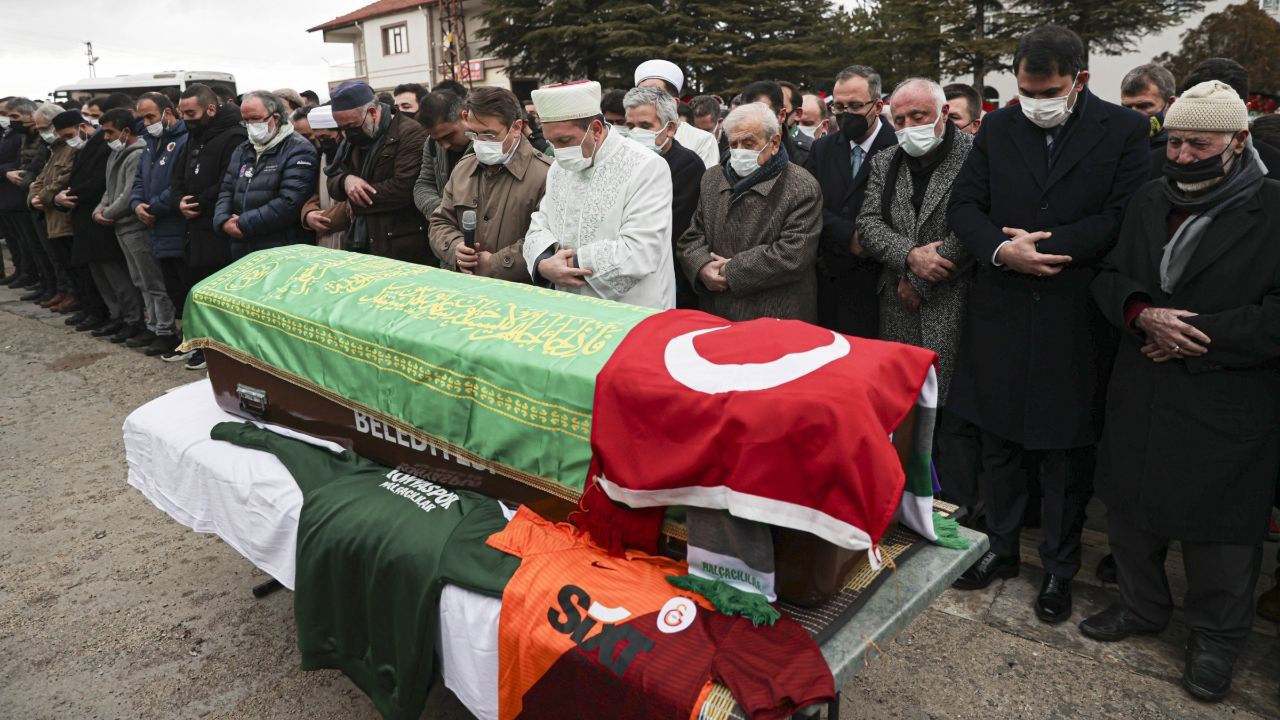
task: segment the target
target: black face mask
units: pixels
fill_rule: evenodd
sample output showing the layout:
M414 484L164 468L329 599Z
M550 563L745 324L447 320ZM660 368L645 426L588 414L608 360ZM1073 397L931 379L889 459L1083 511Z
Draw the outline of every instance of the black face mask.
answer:
M374 139L365 133L362 128L352 128L345 131L345 135L347 142L356 147L366 147L370 145Z
M318 147L321 153L327 158L332 159L336 154L338 146L338 141L331 138L325 138L318 141Z
M20 120L11 120L10 125L11 130L16 133L25 132L27 129L26 123Z
M185 121L185 125L188 132L192 138L199 139L203 134L209 123L209 116L205 115L197 119Z
M858 113L846 112L838 115L837 118L841 134L848 142L861 142L868 132L870 124L865 115Z
M1226 172L1221 153L1219 155L1188 163L1177 163L1169 160L1165 163L1163 172L1166 177L1175 182L1190 184L1198 183L1223 177ZM1225 153L1230 151L1230 143Z

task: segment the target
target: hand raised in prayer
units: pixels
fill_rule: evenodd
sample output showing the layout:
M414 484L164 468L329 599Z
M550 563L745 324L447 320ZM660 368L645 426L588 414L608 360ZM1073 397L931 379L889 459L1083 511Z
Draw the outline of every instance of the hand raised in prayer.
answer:
M359 207L366 207L372 204L373 200L373 196L377 194L376 189L369 183L362 178L355 175L347 175L343 183L346 194L351 203Z
M913 311L918 310L922 302L922 297L909 281L904 278L899 281L896 291L898 297L905 307Z
M930 283L937 283L946 279L954 268L954 264L936 252L943 241L937 241L923 246L912 249L908 254L906 259L908 267L916 276Z
M711 252L712 261L703 265L698 274L698 278L709 291L716 292L722 292L729 289L727 278L725 274L725 267L730 260Z
M592 274L592 270L574 267L572 261L575 256L575 251L571 249L563 249L538 264L537 271L543 278L558 286L573 287L579 287L587 284L582 278Z
M1030 232L1022 229L1005 227L1002 232L1012 240L997 250L995 260L1009 269L1023 274L1047 277L1058 273L1072 260L1071 256L1042 254L1036 248L1036 242L1051 237L1051 233L1042 231Z
M1141 312L1135 320L1136 327L1144 332L1148 342L1141 350L1154 362L1161 362L1182 357L1195 357L1205 354L1211 341L1207 335L1181 319L1188 317L1195 317L1196 313L1181 309L1148 307Z

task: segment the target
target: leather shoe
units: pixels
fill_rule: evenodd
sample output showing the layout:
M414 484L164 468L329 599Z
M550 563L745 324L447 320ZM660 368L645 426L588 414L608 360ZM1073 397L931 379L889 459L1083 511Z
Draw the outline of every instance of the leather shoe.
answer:
M74 329L78 332L86 332L99 329L105 325L108 321L104 318L96 316L88 316L80 323L76 325Z
M1122 640L1132 635L1151 634L1160 631L1144 625L1122 605L1117 603L1110 606L1105 610L1080 622L1078 626L1083 635L1092 639L1104 642L1113 642Z
M32 278L31 276L23 274L16 274L7 280L4 284L9 287L12 288L24 287L31 282Z
M104 325L96 329L92 330L90 334L94 337L104 337L111 336L118 332L125 327L124 323L118 320L110 320Z
M41 288L37 288L20 296L19 300L24 302L35 301L46 297L45 292Z
M64 324L71 326L75 326L84 321L88 316L82 312L78 312L71 315L64 320Z
M120 329L108 339L112 344L121 344L143 332L143 328L137 325L127 323L122 325Z
M1221 653L1203 649L1195 650L1189 649L1181 685L1194 697L1205 702L1218 702L1226 696L1230 689L1232 678L1232 659Z
M1070 581L1053 574L1046 574L1042 582L1039 594L1034 604L1035 613L1040 620L1047 623L1059 623L1069 618L1072 611L1072 600L1070 588Z
M57 312L61 314L67 314L79 311L80 307L78 303L74 297L68 294L65 300L54 307Z
M137 334L125 342L125 346L131 348L144 348L149 346L156 338L155 334L149 330L143 329Z
M51 297L38 303L42 308L50 309L67 299L67 295L64 293L57 293Z
M1118 582L1117 565L1113 554L1108 554L1101 559L1096 567L1095 574L1096 578L1101 582L1114 584Z
M1009 578L1016 577L1020 570L1020 557L1001 557L992 552L988 551L954 581L952 587L961 590L974 590L986 588L997 578Z

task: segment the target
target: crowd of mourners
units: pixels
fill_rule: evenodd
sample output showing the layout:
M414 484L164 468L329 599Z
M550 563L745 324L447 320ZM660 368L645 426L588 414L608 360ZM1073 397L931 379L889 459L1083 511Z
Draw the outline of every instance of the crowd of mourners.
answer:
M835 76L830 93L806 92L791 82L760 79L731 97L700 95L683 100L685 74L660 58L637 66L632 89L604 91L590 80L548 85L521 99L505 88L402 85L382 94L360 80L340 84L323 105L314 92L254 91L236 97L225 88L193 83L180 92L119 93L59 104L0 98L0 229L14 266L3 282L78 330L199 371L204 356L181 346L181 312L192 285L251 252L303 242L650 307L702 310L731 320L798 319L846 334L924 346L938 353L939 409L932 451L943 495L990 537L990 548L954 585L968 591L1020 574L1021 528L1040 527L1043 578L1031 611L1047 624L1070 619L1087 505L1096 489L1106 506L1110 554L1094 572L1119 588L1115 605L1078 623L1082 634L1099 642L1163 631L1174 613L1164 559L1177 540L1188 579L1183 612L1190 630L1182 685L1195 697L1213 702L1225 696L1256 614L1280 621L1280 589L1255 597L1267 536L1275 537L1280 455L1280 165L1280 115L1249 116L1249 74L1232 58L1206 59L1179 80L1160 65L1143 65L1121 78L1091 77L1079 36L1050 24L1022 36L1012 64L1019 96L997 109L972 87L909 77L887 92L874 68L853 64ZM1104 100L1089 88L1118 82L1123 107Z

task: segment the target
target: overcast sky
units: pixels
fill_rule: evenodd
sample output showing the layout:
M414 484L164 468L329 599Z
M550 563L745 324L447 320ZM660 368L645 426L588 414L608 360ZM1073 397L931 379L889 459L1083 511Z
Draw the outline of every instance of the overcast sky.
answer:
M278 0L153 0L139 4L86 2L60 3L30 0L20 3L20 10L7 9L0 24L0 95L46 97L55 87L89 77L84 41L93 41L98 77L168 70L208 70L234 73L240 90L281 88L313 89L325 98L331 65L352 63L350 44L324 44L319 33L306 33L306 29L356 9L370 0L309 0L303 3ZM0 8L18 4L17 0L0 0ZM79 6L93 9L74 11Z

